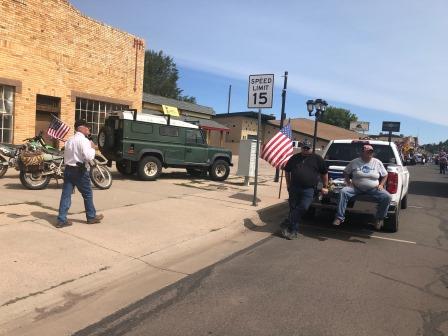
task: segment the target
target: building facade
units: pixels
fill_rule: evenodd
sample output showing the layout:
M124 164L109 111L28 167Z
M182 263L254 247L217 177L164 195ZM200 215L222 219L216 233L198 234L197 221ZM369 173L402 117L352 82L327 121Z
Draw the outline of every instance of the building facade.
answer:
M216 115L215 119L222 124L228 127L224 143L224 147L231 149L233 154L237 155L239 151L239 144L240 140L251 139L256 139L257 133L258 113L253 111L247 111L245 112L237 112L226 114L220 114ZM332 140L341 139L359 139L362 134L344 129L339 127L319 122L316 143L316 150L323 150L328 143ZM295 119L290 119L293 141L301 141L305 140L313 141L314 133L314 120L303 118L297 118ZM279 132L280 120L275 120L275 116L263 114L261 120L260 139L262 144L266 143Z
M82 14L66 0L1 0L0 5L1 20L0 29L0 142L20 143L23 139L33 136L41 131L45 133L54 115L72 127L76 119L86 119L92 128L92 133L96 135L108 111L127 108L141 109L142 104L144 54L145 47L142 39L94 20Z

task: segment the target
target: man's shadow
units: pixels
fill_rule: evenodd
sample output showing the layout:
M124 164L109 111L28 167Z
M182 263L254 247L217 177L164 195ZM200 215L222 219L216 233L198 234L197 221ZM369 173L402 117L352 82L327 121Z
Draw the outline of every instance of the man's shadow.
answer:
M30 215L39 220L45 221L48 225L54 226L58 223L57 215L46 212L36 211L34 211L30 213ZM75 224L75 223L86 224L86 221L84 221L76 219L70 219L71 222Z
M332 239L340 240L345 242L365 244L364 240L369 238L369 236L375 232L368 224L369 220L369 216L348 216L346 221L341 226L337 227L332 225L333 214L323 211L318 213L312 218L304 218L299 226L299 234L323 242ZM251 219L247 218L244 221L244 226L251 231L271 233L274 236L282 238L281 231L281 227L288 224L287 213L282 220L263 219L260 215L260 218L265 225L261 226L255 224Z

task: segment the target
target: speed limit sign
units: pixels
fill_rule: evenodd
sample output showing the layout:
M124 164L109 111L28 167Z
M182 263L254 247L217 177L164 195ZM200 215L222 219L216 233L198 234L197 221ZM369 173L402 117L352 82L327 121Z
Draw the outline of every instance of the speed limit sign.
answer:
M249 75L248 100L248 108L272 108L273 95L274 79L274 74L261 74L257 75Z

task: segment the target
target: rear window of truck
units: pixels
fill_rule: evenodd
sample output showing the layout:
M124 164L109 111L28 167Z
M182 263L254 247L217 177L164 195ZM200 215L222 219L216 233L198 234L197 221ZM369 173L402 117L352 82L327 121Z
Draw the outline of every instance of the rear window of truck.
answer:
M333 143L328 150L325 157L325 160L338 161L351 161L354 159L359 157L362 151L363 143ZM374 156L385 164L397 164L396 159L393 151L391 147L387 145L372 145L374 149Z

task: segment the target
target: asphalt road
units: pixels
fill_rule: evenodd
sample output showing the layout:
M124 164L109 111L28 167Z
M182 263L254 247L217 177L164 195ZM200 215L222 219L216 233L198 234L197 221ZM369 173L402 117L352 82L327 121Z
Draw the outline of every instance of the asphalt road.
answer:
M328 215L320 214L315 220L304 223L301 229L302 237L297 241L286 241L274 234L269 238L214 265L161 290L85 329L74 335L125 335L129 336L146 335L302 335L306 336L335 335L353 336L420 335L431 336L448 335L448 176L440 176L434 165L410 167L412 181L409 198L409 208L401 213L400 229L398 233L375 232L367 223L369 219L362 216L353 217L342 228L332 228Z

